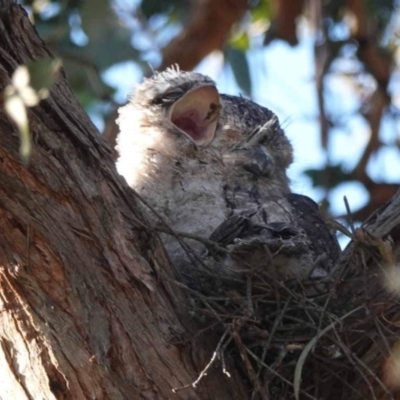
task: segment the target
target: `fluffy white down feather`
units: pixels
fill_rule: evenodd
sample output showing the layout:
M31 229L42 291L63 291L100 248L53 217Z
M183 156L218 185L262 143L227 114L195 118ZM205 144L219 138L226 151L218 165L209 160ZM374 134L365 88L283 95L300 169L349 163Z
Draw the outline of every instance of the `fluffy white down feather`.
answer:
M224 221L227 215L227 210L223 194L222 177L220 173L221 155L212 145L204 149L197 149L188 139L183 137L179 140L174 136L161 127L149 123L147 115L131 103L120 109L118 145L119 158L117 162L117 168L120 174L125 177L127 183L147 200L175 231L180 231L208 237L217 226ZM180 246L172 236L166 234L162 236L168 253L174 263L180 264L180 259L184 254ZM156 225L161 223L149 210L150 220ZM198 250L201 246L198 242L191 241L191 246Z

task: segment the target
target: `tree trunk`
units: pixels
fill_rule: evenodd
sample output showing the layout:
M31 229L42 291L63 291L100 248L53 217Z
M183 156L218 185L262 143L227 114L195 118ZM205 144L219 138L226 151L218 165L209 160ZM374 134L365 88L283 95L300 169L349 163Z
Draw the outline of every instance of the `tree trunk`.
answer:
M211 336L197 348L192 332L194 327L185 316L185 298L166 278L174 275L157 236L147 228L136 197L116 171L110 150L78 103L61 72L48 98L28 111L33 148L28 167L23 165L19 156L19 133L2 108L0 112L0 372L1 380L0 399L168 399L245 399L238 379L226 379L217 367L197 389L190 388L173 393L172 389L193 382L214 351L215 344ZM0 88L3 92L17 66L50 54L31 25L23 8L10 0L0 0Z

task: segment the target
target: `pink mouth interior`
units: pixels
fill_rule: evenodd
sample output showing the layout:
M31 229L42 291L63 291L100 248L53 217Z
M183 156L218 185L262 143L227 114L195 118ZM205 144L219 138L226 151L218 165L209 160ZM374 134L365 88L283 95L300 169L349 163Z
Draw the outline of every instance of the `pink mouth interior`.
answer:
M187 134L194 140L197 141L204 138L207 132L207 128L198 123L199 117L197 110L189 110L189 111L180 116L172 116L171 122Z
M191 90L181 98L173 104L168 114L170 122L181 132L191 140L199 147L205 146L211 143L214 138L216 132L217 122L219 115L220 101L217 89L212 85L206 85Z

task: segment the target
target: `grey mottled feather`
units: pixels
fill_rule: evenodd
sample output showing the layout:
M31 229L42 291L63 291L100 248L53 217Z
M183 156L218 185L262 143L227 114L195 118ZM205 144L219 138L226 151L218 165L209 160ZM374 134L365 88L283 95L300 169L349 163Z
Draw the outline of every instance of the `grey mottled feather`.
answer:
M273 264L276 269L273 274L283 280L296 278L301 279L325 277L340 255L340 249L336 237L327 224L316 203L306 196L288 193L283 198L269 201L260 206L256 211L234 215L223 222L211 235L210 239L228 248L232 253L228 256L209 252L222 268L233 273L249 269L244 267L250 264L256 271L262 269L266 270ZM278 208L287 210L276 219L276 212ZM268 246L269 254L265 253L265 246Z

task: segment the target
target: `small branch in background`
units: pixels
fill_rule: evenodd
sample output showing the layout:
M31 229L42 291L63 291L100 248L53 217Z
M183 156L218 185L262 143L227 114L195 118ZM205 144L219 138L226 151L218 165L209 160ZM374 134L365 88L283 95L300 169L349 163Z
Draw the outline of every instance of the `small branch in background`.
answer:
M309 1L308 4L308 10L311 18L314 24L315 33L314 36L314 50L315 72L315 77L319 118L320 136L321 144L326 156L326 168L329 168L330 164L329 153L329 145L330 123L326 114L325 97L326 89L324 83L325 77L329 69L332 62L337 57L337 52L333 50L333 46L329 46L329 39L324 26L323 19L324 18L322 4L318 2ZM323 202L327 201L329 194L329 186L330 177L328 173L324 173L324 186L325 190Z
M387 88L393 68L393 56L381 49L378 44L379 37L375 15L369 14L367 2L361 0L346 0L346 10L351 16L353 22L348 24L350 29L350 41L358 44L357 53L358 59L363 65L365 69L376 81L377 89L366 98L362 99L363 103L360 111L368 125L370 134L369 140L357 165L349 174L353 179L361 182L368 191L370 196L370 204L362 209L354 212L354 220L363 220L375 209L387 201L395 192L394 186L374 182L367 172L367 167L372 155L376 154L382 144L379 136L383 114L391 101ZM333 60L339 58L339 50L344 46L337 41L331 41L329 35L324 26L324 10L319 2L310 2L308 4L308 11L315 27L315 55L316 83L319 112L321 143L324 150L328 153L329 149L329 138L331 134L330 126L331 122L326 113L324 98L325 91L324 80L327 72ZM327 168L329 165L329 158L327 153ZM327 176L326 181L330 181L331 177Z
M359 180L368 188L370 179L366 171L367 166L372 154L376 153L381 144L379 137L380 127L383 114L385 109L390 103L390 97L387 91L388 84L393 68L393 59L380 48L377 43L377 30L374 15L368 15L367 10L367 3L363 0L347 0L347 9L352 15L355 21L351 30L351 38L357 42L358 46L357 56L364 65L366 69L373 77L377 84L377 90L365 101L363 115L370 128L370 139L358 164L353 171L355 178ZM371 198L374 194L370 191Z
M273 16L271 26L266 33L264 40L264 45L267 45L275 39L280 39L292 46L298 45L297 28L297 20L302 15L304 4L304 0L299 0L295 1L291 0L274 0L272 2Z
M334 124L336 127L336 122L332 120L332 117L326 112L325 97L327 91L324 82L327 73L331 71L332 64L339 56L340 49L350 41L346 40L339 40L331 41L324 20L326 17L324 8L320 2L308 1L307 13L314 26L314 50L315 72L315 78L316 84L319 115L321 145L329 157L329 141L330 129Z
M372 154L377 152L381 146L381 142L379 136L381 122L384 111L388 104L389 100L387 93L378 88L370 97L368 104L364 107L368 109L363 114L370 128L370 138L358 163L353 172L354 177L362 182L367 188L369 177L366 171L367 166Z
M399 184L376 183L371 181L370 185L367 189L370 194L370 198L367 205L351 213L354 221L364 221L375 211L381 206L387 202L392 196L394 196L399 189ZM347 214L336 217L339 218L345 218Z
M162 49L162 62L159 69L162 70L174 64L178 64L182 70L191 70L202 60L213 51L222 49L233 27L244 15L248 7L248 0L197 0L193 8L188 23L179 35L170 42L167 46Z
M344 201L346 209L347 215L347 220L348 224L350 227L352 235L354 235L355 231L354 221L353 217L348 200L346 196L344 196Z
M319 115L321 146L327 153L328 147L329 123L326 114L324 96L325 91L324 84L324 79L330 64L329 60L332 56L328 47L328 39L323 24L323 12L321 2L309 2L308 8L309 8L310 17L313 22L315 31L314 40L314 51L315 71L315 75Z
M359 47L358 52L358 56L365 65L368 70L375 79L380 87L385 91L387 87L391 73L393 69L393 60L377 45L377 32L375 15L368 15L367 10L368 4L363 0L347 0L347 7L355 19L355 22L351 34L352 38L357 41Z
M385 110L389 105L391 101L387 88L393 66L393 60L386 56L383 56L382 51L376 44L376 34L370 30L372 18L368 18L365 9L365 3L359 0L348 0L347 4L357 21L356 25L357 29L353 33L353 37L359 44L358 57L364 64L367 70L374 78L377 84L377 88L363 106L364 111L363 115L370 128L370 138L358 163L351 174L365 186L369 193L370 199L367 205L354 213L355 220L364 220L375 210L390 199L398 191L398 185L373 182L367 173L367 167L372 155L378 151L382 144L379 136L381 123Z

